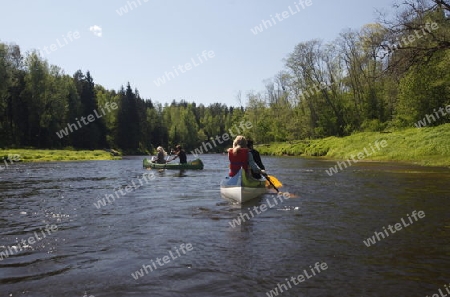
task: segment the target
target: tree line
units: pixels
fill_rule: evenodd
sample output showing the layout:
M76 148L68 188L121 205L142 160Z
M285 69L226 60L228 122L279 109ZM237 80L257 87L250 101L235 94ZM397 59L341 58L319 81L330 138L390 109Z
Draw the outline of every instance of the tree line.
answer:
M450 122L450 111L444 111L450 104L450 2L439 0L404 0L401 5L395 6L394 15L390 17L380 14L378 23L368 24L357 30L353 29L344 30L333 41L326 43L318 39L298 43L285 60L285 68L273 77L265 82L266 87L265 91L248 93L246 114L257 128L253 137L261 142L281 141L336 136L344 136L359 131L382 131L405 127L414 127L414 123L423 119L427 114L436 116L430 120L426 118L428 126L433 126Z
M119 149L126 153L151 153L157 146L161 145L167 148L180 144L187 149L193 149L201 143L214 137L241 120L244 114L244 109L231 107L217 103L206 106L183 101L162 105L140 97L138 90L133 90L129 84L117 91L109 90L95 83L89 71L85 73L79 70L72 76L65 74L59 67L50 65L35 52L22 56L19 45L0 43L0 136L0 148L23 147L93 149Z
M128 154L153 152L154 148L161 145L168 149L180 144L187 149L194 149L200 144L222 134L236 123L242 120L245 108L236 108L217 103L206 106L183 101L167 104L153 103L151 99L142 99L137 90L133 90L129 84L117 91L107 89L95 83L89 71L85 73L79 70L72 76L65 74L59 67L49 64L35 51L23 56L18 45L0 43L0 148L24 147L47 148L103 149L119 149ZM222 151L224 146L217 146L216 151Z
M378 22L355 29L345 30L329 44L317 39L298 43L284 61L285 67L272 78L265 81L265 91L245 93L245 106L234 107L219 103L204 106L182 100L163 105L141 97L137 90L128 85L117 90L109 90L95 83L89 72L78 71L71 76L55 65L49 65L36 50L23 56L18 45L0 43L0 147L68 148L89 149L115 148L127 153L151 152L158 144L168 148L180 144L190 151L224 133L243 120L251 122L253 128L245 132L258 143L348 135L356 131L377 131L412 126L428 114L443 115L426 123L431 126L450 122L450 114L436 113L441 108L450 105L450 3L444 0L406 0L396 8L394 18L381 16ZM218 153L231 144L229 142L214 148ZM241 93L236 98L242 103Z

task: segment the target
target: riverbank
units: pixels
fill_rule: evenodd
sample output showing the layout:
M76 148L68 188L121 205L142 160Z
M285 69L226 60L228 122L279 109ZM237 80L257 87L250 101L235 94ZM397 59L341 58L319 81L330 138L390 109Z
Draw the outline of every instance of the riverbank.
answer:
M336 137L329 137L322 139L293 141L280 143L274 143L255 146L262 155L280 155L322 157L323 158L339 160L348 160L352 155L356 157L360 153L364 153L364 161L398 161L411 163L426 166L450 166L450 123L436 127L412 128L389 132L361 132L345 137L340 138ZM376 147L376 142L381 143L384 139L386 145ZM365 150L371 153L371 155L365 154Z
M100 150L56 150L34 149L8 149L4 150L0 150L0 159L5 159L9 158L15 161L19 160L25 162L34 162L57 161L76 161L99 160L117 160L122 158L119 156L113 156L110 151Z

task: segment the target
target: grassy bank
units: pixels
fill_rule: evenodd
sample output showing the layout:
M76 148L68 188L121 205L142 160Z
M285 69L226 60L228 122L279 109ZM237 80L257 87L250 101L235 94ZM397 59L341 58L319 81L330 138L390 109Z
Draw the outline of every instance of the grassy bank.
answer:
M72 161L95 160L109 160L120 159L120 157L116 157L112 156L110 152L105 151L101 150L95 150L91 151L87 150L52 150L30 149L8 149L6 150L0 150L0 158L5 158L5 157L18 155L19 159L24 162L33 162L56 161Z
M331 137L314 140L306 140L278 143L274 143L267 145L258 145L257 148L261 154L268 155L316 156L339 160L344 160L363 152L365 157L364 160L385 161L399 161L412 163L427 166L450 166L450 123L436 127L424 128L410 128L390 133L370 132L363 132L354 134L343 138ZM376 148L375 141L379 143L385 139L385 147ZM365 154L366 151L372 155Z

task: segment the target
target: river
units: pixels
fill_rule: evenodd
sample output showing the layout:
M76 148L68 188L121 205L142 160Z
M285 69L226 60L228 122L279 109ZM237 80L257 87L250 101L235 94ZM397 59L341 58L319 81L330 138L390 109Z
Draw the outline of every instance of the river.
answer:
M223 155L201 155L206 168L200 171L143 170L141 157L128 157L119 161L15 163L0 172L0 253L0 296L217 296L318 296L431 296L450 287L450 170L446 168L432 168L394 163L357 163L330 176L324 171L337 163L329 161L288 157L262 157L269 173L285 184L280 190L297 198L278 200L275 193L269 193L240 207L220 197L219 182L227 173L227 158ZM109 195L110 199L104 206L97 202ZM232 219L244 218L239 225Z

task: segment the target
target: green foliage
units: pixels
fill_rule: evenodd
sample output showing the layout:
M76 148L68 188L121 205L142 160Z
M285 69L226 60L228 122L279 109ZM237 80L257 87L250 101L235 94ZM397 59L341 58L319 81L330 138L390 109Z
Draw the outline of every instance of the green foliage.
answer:
M52 150L30 149L12 149L8 150L0 150L0 155L6 155L15 154L19 155L21 160L25 162L32 162L55 161L68 161L75 160L79 161L84 160L113 160L120 159L120 157L113 157L109 152L101 150L84 151L82 150Z
M441 107L445 107L450 101L450 73L448 70L450 67L450 51L445 51L437 55L427 62L427 68L421 65L415 66L407 73L400 83L400 92L399 96L396 120L399 125L408 125L424 118L426 114L433 114L434 110L438 110ZM450 121L450 117L441 117L429 125L437 125Z
M116 148L127 154L146 154L161 145L168 150L180 143L188 152L227 133L231 128L240 126L242 122L249 122L253 128L238 131L259 144L276 142L280 144L260 147L267 153L284 155L329 156L341 143L341 137L358 132L383 132L405 127L413 127L416 122L450 104L450 52L449 48L450 24L442 8L448 12L448 7L431 5L434 1L427 1L404 14L400 13L398 27L388 27L378 24L367 24L359 30L345 30L333 42L327 43L317 39L300 42L285 59L285 68L271 79L265 81L265 91L246 93L245 107L229 107L219 102L206 106L183 101L162 105L140 97L138 90L133 90L129 83L118 91L106 89L95 83L89 72L76 71L71 77L56 66L50 65L36 52L21 54L19 46L0 43L0 147L17 147L95 149ZM420 38L406 48L386 49L396 41L406 37L426 25L435 22L440 29ZM437 126L450 122L450 114L437 119L426 126ZM422 147L429 153L433 151L439 154L440 150L432 140ZM94 112L100 113L101 117L82 125L78 123ZM215 146L218 153L231 145L231 140ZM113 104L117 107L103 113L102 109ZM65 129L70 133L61 137L55 135ZM317 138L326 138L323 143Z
M383 123L378 119L374 119L370 120L365 120L361 125L361 129L362 131L371 132L380 132L385 130L387 126L387 123Z
M421 128L412 128L404 129L390 133L368 132L357 133L342 138L338 137L329 137L321 139L306 141L275 143L257 146L260 153L266 155L320 156L333 159L345 160L351 158L351 154L355 156L366 149L373 154L367 157L363 160L390 161L401 161L430 166L450 166L450 145L448 141L450 137L450 124L445 124L437 127ZM374 146L376 141L380 142L385 140L387 145L386 147L378 149ZM372 152L371 146L375 148L375 153Z

